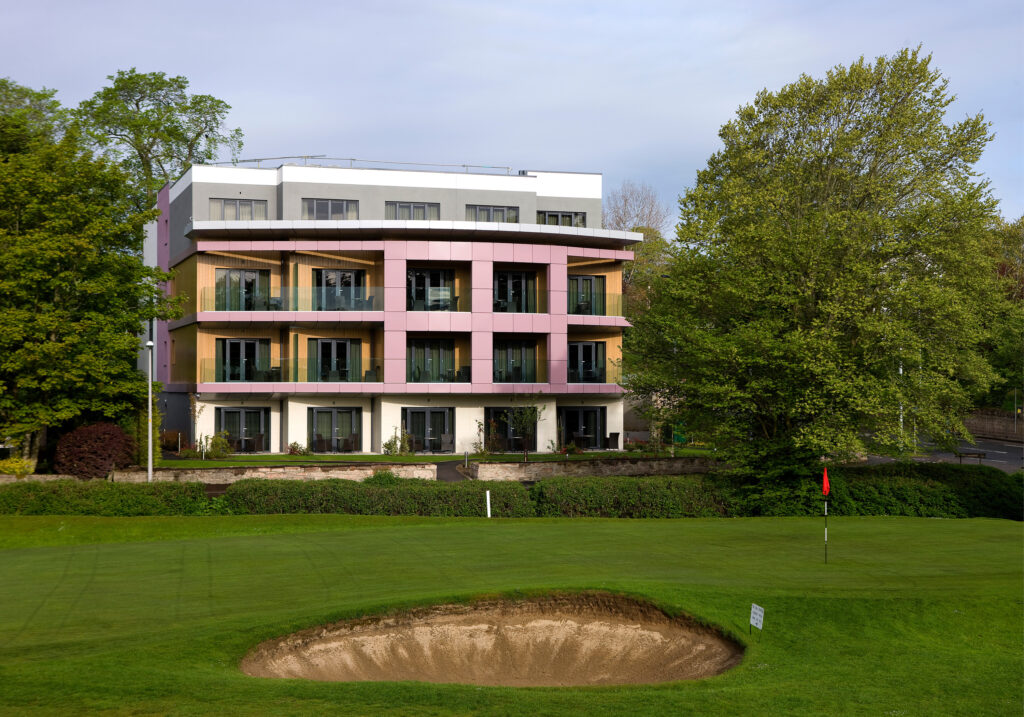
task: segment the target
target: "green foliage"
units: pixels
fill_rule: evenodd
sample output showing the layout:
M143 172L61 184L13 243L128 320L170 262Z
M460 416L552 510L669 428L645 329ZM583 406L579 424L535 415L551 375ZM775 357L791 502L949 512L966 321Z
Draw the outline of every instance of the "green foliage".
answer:
M296 442L292 442L289 446L288 455L309 456L314 452L311 449Z
M687 518L724 516L726 508L714 482L699 476L659 477L561 477L542 480L531 486L530 495L536 506L536 514L541 517Z
M206 442L205 457L212 460L222 459L231 454L231 448L226 431L222 431L211 437L206 437Z
M518 483L506 482L485 483L479 482L444 483L412 479L397 479L393 482L383 478L377 483L372 478L362 483L341 479L303 482L299 481L250 479L236 482L227 489L225 499L233 514L320 513L340 513L364 515L410 515L464 517L481 517L485 511L485 490L491 490L492 513L498 517L530 517L534 511L527 489Z
M395 429L391 438L383 442L382 447L382 452L384 455L403 456L413 455L411 436L405 431L404 426L400 436L397 429Z
M168 77L162 72L139 73L133 68L107 77L111 83L80 104L73 115L98 147L108 152L133 178L134 198L140 210L152 207L158 190L167 181L174 181L193 164L215 161L222 147L230 152L232 159L236 159L242 145L241 129L226 130L223 125L231 106L211 95L188 95L189 80L182 76Z
M0 514L12 515L82 515L105 516L166 516L207 514L210 510L202 484L161 482L136 484L101 481L84 481L60 480L45 482L22 482L0 486Z
M390 469L376 469L370 477L363 480L363 485L388 486L401 484L405 479L398 476Z
M65 112L54 98L56 91L47 89L35 90L18 85L7 78L0 78L0 156L22 153L28 151L31 145L40 142L55 142L63 130L66 118Z
M0 147L17 150L0 156L0 436L12 437L24 444L26 457L34 457L41 429L98 418L119 420L145 405L146 377L134 367L139 345L136 334L147 319L173 317L175 311L158 286L168 275L143 265L140 257L144 224L155 217L153 212L134 213L125 177L117 168L85 151L73 127L54 142L48 104L41 125L33 128L29 122L40 114L24 109L14 121L0 123L0 132L34 130L30 138L0 135Z
M21 458L14 457L0 460L0 474L15 475L19 480L32 473L34 469L34 465L31 461Z
M927 437L943 446L968 435L961 419L997 377L986 357L986 344L1006 298L996 270L992 227L996 202L972 170L991 136L980 114L948 126L943 119L952 98L942 77L918 51L904 51L892 57L833 68L822 80L805 76L775 93L763 91L719 132L724 144L680 200L681 220L668 278L652 288L649 310L637 314L625 344L633 368L625 382L643 401L675 409L694 439L713 443L729 462L777 475L814 466L822 455L842 459L865 453L906 454Z

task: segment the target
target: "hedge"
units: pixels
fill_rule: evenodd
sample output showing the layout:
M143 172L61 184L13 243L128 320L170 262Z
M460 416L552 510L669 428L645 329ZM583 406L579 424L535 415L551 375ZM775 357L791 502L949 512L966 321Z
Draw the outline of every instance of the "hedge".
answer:
M479 517L485 514L485 490L491 490L492 514L504 517L532 517L535 513L527 488L516 482L475 482L443 483L414 479L404 479L385 485L360 483L342 479L332 479L310 482L279 480L245 479L230 485L224 495L225 504L233 514L314 513L341 513L367 515L408 515L462 517Z
M199 483L172 483L168 482L136 484L93 481L60 480L49 482L21 482L0 486L0 514L41 515L149 516L201 515L210 512L210 504L206 497L203 485Z
M308 481L248 479L231 484L222 498L205 499L202 483L123 484L98 481L21 482L0 486L0 514L42 515L53 514L108 516L309 513L475 517L484 515L486 489L491 491L492 514L499 517L591 517L656 518L820 515L822 508L820 477L760 482L728 475L632 477L563 477L541 480L529 488L517 482L470 481L451 484L381 475L362 483L339 479ZM881 515L955 518L980 517L1024 520L1024 471L1009 475L991 467L942 464L890 464L875 466L830 468L829 512L836 516Z

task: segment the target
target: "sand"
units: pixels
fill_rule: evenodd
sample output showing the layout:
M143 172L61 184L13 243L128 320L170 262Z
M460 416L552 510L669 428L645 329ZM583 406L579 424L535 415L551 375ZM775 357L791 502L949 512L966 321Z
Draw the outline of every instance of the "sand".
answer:
M245 657L240 667L247 674L258 677L299 678L322 681L415 681L501 686L562 686L640 684L699 679L719 674L740 663L744 648L715 630L686 617L670 618L651 604L616 595L589 594L550 596L517 601L489 600L469 604L443 605L386 617L372 617L315 628L263 643Z

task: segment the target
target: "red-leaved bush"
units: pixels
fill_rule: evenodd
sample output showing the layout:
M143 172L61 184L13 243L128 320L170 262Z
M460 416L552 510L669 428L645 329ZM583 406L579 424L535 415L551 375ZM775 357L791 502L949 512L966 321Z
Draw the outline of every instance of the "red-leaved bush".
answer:
M118 425L107 423L100 423L80 427L63 436L58 442L55 459L55 472L85 478L104 478L113 470L127 467L134 462L135 448L134 441Z

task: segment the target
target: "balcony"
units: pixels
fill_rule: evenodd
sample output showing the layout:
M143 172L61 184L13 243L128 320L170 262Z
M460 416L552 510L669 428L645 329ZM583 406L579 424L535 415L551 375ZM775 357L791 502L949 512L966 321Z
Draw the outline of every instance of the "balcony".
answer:
M508 383L512 384L533 383L547 383L547 366L542 362L537 364L495 367L492 379L494 383Z
M227 311L383 311L383 288L367 286L354 288L346 291L327 291L322 288L310 287L282 288L275 289L263 294L245 294L229 298L212 286L201 289L199 310L204 312Z
M621 367L617 366L570 366L567 370L568 383L618 384L621 379Z
M408 383L471 383L471 367L467 364L457 369L452 366L445 366L435 367L428 363L408 363L406 379Z
M363 357L345 364L324 365L313 359L288 359L245 361L234 363L218 362L214 359L203 359L200 363L200 383L327 383L334 384L357 383L378 383L383 381L383 360L379 357Z
M567 313L571 315L592 316L623 316L623 296L619 294L607 293L596 295L575 295L570 292L568 298Z

